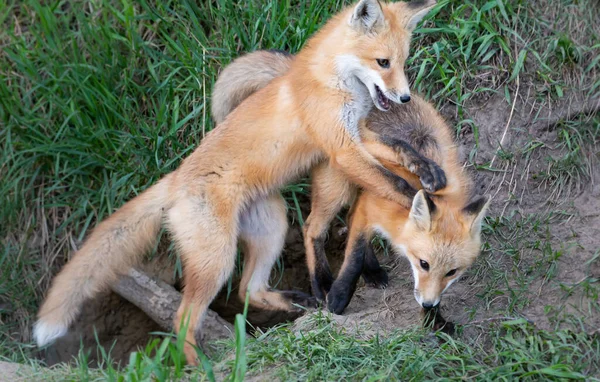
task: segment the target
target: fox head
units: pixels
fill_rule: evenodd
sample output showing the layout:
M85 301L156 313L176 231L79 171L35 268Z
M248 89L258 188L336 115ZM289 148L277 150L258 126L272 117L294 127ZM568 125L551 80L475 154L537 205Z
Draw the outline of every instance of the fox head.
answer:
M472 264L479 254L481 242L481 225L490 201L487 196L478 196L465 205L454 206L450 201L446 201L441 198L435 204L424 191L420 190L415 197L406 223L402 231L401 238L397 238L394 243L402 243L395 246L410 260L415 282L414 287L414 294L418 303L427 309L436 307L440 302L442 293L464 273Z
M412 32L418 23L429 11L436 4L436 0L422 0L418 1L383 4L376 0L361 0L346 14L349 32L344 44L341 54L337 56L336 65L343 77L357 79L361 86L366 88L376 107L384 112L390 109L390 102L405 103L410 101L410 92L408 80L404 72L405 62L409 54L409 49Z

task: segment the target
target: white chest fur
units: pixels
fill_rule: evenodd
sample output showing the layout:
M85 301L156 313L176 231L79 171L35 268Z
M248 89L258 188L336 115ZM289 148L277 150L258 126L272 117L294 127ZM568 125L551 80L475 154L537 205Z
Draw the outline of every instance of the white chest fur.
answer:
M365 74L365 70L360 63L360 61L356 56L345 55L337 58L336 65L339 78L338 86L340 90L349 94L342 107L340 118L343 124L352 137L357 140L360 138L359 131L359 124L368 114L374 105L369 91L367 87L361 79Z

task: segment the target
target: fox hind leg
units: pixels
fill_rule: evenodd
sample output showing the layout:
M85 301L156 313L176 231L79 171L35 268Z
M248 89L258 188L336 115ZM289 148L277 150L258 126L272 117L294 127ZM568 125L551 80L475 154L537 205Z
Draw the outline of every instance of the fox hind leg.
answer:
M269 277L274 264L282 252L288 227L285 202L280 195L275 194L252 203L240 216L240 238L243 244L245 262L239 292L240 299L244 301L249 291L249 304L259 308L273 310L296 311L300 309L298 305L305 307L312 307L316 306L316 300L309 295L298 291L282 291L274 290L269 287Z
M183 266L184 285L182 301L177 313L174 325L177 332L186 329L186 344L184 350L188 364L196 364L197 353L194 346L200 343L202 336L201 326L208 307L231 274L234 268L238 233L237 214L222 214L219 218L208 202L198 199L187 198L179 201L170 210L168 216L168 226L178 247Z

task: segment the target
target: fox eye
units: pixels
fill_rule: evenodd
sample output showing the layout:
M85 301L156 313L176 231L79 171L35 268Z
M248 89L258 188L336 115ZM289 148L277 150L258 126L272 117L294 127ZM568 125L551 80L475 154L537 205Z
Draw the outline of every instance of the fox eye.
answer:
M426 271L430 270L429 269L429 263L427 261L421 260L420 259L420 264L422 268Z
M387 68L386 69L390 67L390 63L388 59L376 59L377 63L383 68Z
M458 269L453 269L449 271L446 275L446 277L450 277L456 274L457 270Z

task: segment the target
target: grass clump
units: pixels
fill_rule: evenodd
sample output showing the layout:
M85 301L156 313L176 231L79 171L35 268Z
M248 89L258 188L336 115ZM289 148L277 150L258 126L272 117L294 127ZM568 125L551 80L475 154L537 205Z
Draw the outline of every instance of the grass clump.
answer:
M560 153L547 156L547 168L539 174L543 184L552 190L551 197L555 199L570 195L573 191L578 192L593 176L594 163L598 160L598 143L600 139L600 116L585 116L574 120L562 121L556 126L557 132L557 145L554 149Z
M420 330L397 331L388 336L374 336L367 338L349 333L324 317L318 315L313 318L318 321L316 329L309 332L298 332L287 326L274 330L249 343L248 349L249 371L278 377L282 380L405 380L458 379L495 380L504 379L535 380L584 379L596 376L600 373L600 360L597 355L600 348L600 338L566 331L551 332L537 331L524 320L507 321L480 328L486 332L485 341L472 341L461 335L456 339L443 334L434 335ZM473 326L464 330L476 330Z

